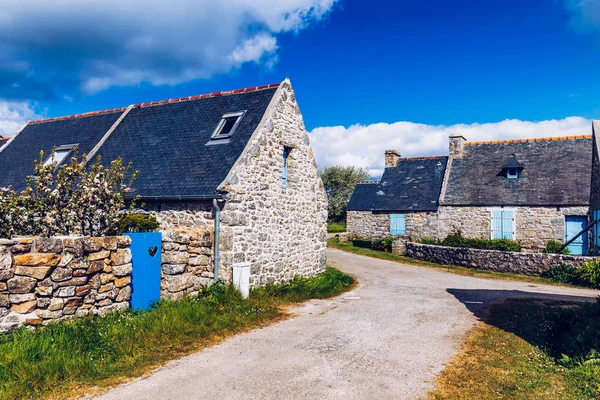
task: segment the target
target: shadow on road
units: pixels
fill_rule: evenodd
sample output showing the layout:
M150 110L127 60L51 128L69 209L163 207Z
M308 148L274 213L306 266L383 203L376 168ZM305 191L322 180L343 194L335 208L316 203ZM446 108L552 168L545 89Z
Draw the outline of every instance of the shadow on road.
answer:
M456 297L470 311L481 320L504 331L513 333L531 344L544 349L553 357L558 358L565 354L571 357L577 357L587 355L591 350L600 348L600 299L578 296L536 293L516 290L447 289L448 293Z

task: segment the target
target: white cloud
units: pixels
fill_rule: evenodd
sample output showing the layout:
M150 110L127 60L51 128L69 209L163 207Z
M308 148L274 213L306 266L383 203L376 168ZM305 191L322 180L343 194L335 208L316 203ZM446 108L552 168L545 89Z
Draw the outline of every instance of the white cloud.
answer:
M316 22L324 19L338 0L153 0L106 0L101 2L85 0L3 0L0 10L0 97L32 97L26 93L35 93L38 97L56 90L62 91L61 97L79 89L92 93L113 86L135 85L145 81L155 85L176 84L227 72L249 62L271 66L277 61L278 35L287 32L298 32Z
M403 157L412 157L448 154L448 135L453 134L461 134L469 141L480 141L591 134L591 120L579 117L569 117L561 120L550 120L535 122L516 120L507 120L495 123L443 125L429 125L410 122L380 123L369 125L356 124L346 128L342 126L324 127L315 128L310 134L313 147L320 169L332 165L355 166L366 169L374 176L380 176L384 167L384 151L388 149L399 150Z
M16 102L0 101L0 136L9 137L13 135L29 120L36 119L39 117L28 102Z
M566 8L572 13L571 24L576 30L585 32L586 31L596 30L600 28L600 1L596 0L565 0Z

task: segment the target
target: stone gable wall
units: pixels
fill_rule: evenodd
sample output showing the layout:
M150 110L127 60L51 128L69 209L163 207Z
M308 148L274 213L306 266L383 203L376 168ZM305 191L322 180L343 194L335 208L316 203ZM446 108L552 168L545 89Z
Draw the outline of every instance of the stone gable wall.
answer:
M540 253L506 252L501 251L458 248L422 244L408 242L406 246L406 256L419 260L445 265L453 265L493 271L538 276L552 267L562 264L570 265L577 268L583 263L592 259L591 257Z
M95 238L85 237L73 238L69 237L43 238L0 239L0 331L12 330L23 324L37 325L87 315L104 315L110 312L128 308L131 295L131 276L132 270L130 246L132 240L128 237L111 237Z
M281 84L256 131L242 154L219 189L227 193L227 201L221 215L223 223L232 229L232 259L222 258L228 267L235 262L251 262L251 286L290 280L296 275L309 276L323 272L326 263L327 199L296 98L288 80ZM282 188L283 152L285 147L292 148L288 158L287 188Z
M347 215L347 231L354 237L369 239L378 239L390 236L390 213L376 213L369 211L349 211ZM435 212L415 212L411 213L405 213L406 235L394 235L397 236L416 238L429 237L435 237L437 234L437 216Z

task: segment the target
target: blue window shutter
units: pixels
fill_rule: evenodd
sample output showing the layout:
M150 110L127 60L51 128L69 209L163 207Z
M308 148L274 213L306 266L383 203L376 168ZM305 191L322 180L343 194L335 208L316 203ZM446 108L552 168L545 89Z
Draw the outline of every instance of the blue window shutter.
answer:
M405 215L403 214L391 214L390 217L390 234L394 235L405 234L406 232L405 219Z
M502 237L502 212L500 211L492 211L491 225L492 233L492 239L501 239Z
M600 247L600 228L598 225L598 223L597 222L594 226L594 230L595 234L594 242L597 247ZM595 210L594 213L594 219L596 222L599 218L600 220L600 210Z
M514 238L513 227L513 219L514 213L511 211L503 211L502 214L502 238L504 239L508 239L512 240Z

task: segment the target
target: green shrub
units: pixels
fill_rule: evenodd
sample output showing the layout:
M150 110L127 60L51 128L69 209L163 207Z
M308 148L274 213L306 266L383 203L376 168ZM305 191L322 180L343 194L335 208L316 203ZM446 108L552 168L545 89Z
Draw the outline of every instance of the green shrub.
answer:
M392 244L395 239L391 237L387 237L381 239L375 240L372 242L371 247L373 250L390 252L391 254L392 248Z
M551 240L547 242L546 250L545 248L544 252L550 254L554 254L559 252L559 250L563 245L560 241ZM560 252L560 254L570 254L570 251L567 247Z
M155 216L150 214L136 213L130 213L123 216L120 220L118 226L118 235L125 233L152 232L157 230L159 228L159 224L157 221Z
M567 264L562 264L550 268L542 274L542 276L550 279L555 282L560 283L574 284L578 284L579 280L579 273L578 269L571 266Z
M339 233L346 232L346 224L343 222L333 222L329 221L327 226L328 232L329 233Z
M596 259L594 259L583 263L579 269L579 280L581 284L594 288L600 288L600 262Z
M461 230L459 230L451 234L441 241L436 239L428 238L421 239L419 243L452 247L467 248L491 250L518 252L521 252L521 246L519 242L513 240L503 239L490 239L468 238L463 237Z

